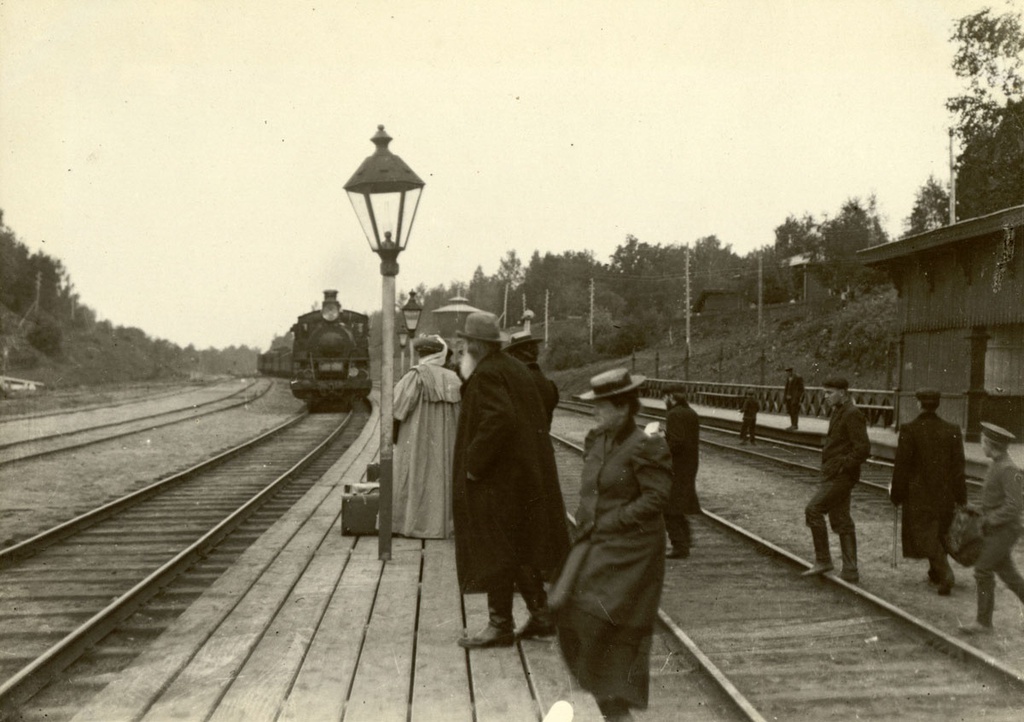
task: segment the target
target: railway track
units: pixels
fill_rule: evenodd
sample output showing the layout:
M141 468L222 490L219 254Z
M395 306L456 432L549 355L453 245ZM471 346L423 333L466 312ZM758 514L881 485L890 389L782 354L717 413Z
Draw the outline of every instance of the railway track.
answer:
M9 430L5 433L5 442L0 444L0 466L54 454L84 447L190 420L250 403L268 392L273 383L264 380L252 382L231 393L186 406L159 410L151 413L141 409L142 413L126 418L107 420L51 432L32 434L31 429Z
M720 697L729 698L734 718L754 720L781 719L975 719L983 708L986 720L1019 719L1024 706L1024 677L994 657L942 632L926 621L864 590L832 577L805 579L798 575L809 563L723 518L706 511L703 515L690 517L698 552L686 560L669 560L660 613L662 625L654 648L682 647L718 688L701 706L712 708ZM652 704L666 705L658 696L669 695L668 705L684 705L686 695L703 693L696 680L688 680L685 696L677 688L652 690ZM559 463L563 487L577 482L580 474ZM578 444L556 437L560 445L578 456L582 452Z
M126 641L151 637L209 583L335 462L355 437L367 416L365 408L347 415L299 415L251 441L0 552L0 649L0 714L29 719L18 707L86 652L88 672L79 675L79 699L96 683L95 664L107 672L132 651ZM54 703L31 701L44 710L39 719L62 718L45 707L74 708L75 694L64 691ZM143 605L160 593L152 607Z

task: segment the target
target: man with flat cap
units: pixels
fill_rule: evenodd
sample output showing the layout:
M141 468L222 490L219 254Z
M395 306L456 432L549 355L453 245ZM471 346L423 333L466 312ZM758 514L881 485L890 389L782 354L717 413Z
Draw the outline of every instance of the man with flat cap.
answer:
M566 512L559 485L545 408L531 373L522 363L501 352L502 336L495 315L476 311L467 317L464 330L456 333L466 342L459 369L463 380L453 473L453 503L457 575L462 593L487 593L489 618L487 626L477 634L460 638L458 643L467 649L514 645L515 639L554 635L555 629L542 581L553 579L569 548ZM518 631L513 627L513 589L518 588L529 611L529 620Z
M1014 565L1012 553L1022 529L1022 491L1024 476L1008 454L1008 446L1016 438L1009 431L994 424L982 422L982 452L991 462L985 478L981 498L983 542L982 550L974 566L977 589L977 612L975 622L961 627L964 634L985 634L993 632L995 574L1024 602L1024 579Z
M902 505L902 553L905 558L929 560L928 581L937 586L939 595L949 595L955 580L943 544L943 540L953 518L955 505L966 505L965 460L960 426L943 420L936 413L941 395L937 389L925 388L916 392L920 413L915 419L901 426L897 447L890 490L890 499L894 505Z
M672 546L666 557L672 559L688 558L692 541L690 526L686 514L701 514L701 509L696 491L696 477L699 467L699 416L687 402L685 386L679 385L671 388L664 397L667 411L665 419L665 437L672 457L673 480L669 500L664 512L666 528Z
M811 576L823 574L833 569L829 544L829 537L825 519L826 513L834 531L839 537L843 566L839 577L853 584L859 580L855 526L850 513L850 495L860 476L860 467L870 454L870 444L867 434L865 416L850 398L848 381L843 378L831 378L823 384L826 394L826 403L831 409L828 429L822 453L822 479L816 492L805 508L805 521L811 531L816 563L802 575Z
M545 376L538 363L541 339L533 337L529 331L524 330L511 335L509 344L504 348L504 352L526 365L534 379L543 401L548 417L549 426L559 399L559 391L557 385Z

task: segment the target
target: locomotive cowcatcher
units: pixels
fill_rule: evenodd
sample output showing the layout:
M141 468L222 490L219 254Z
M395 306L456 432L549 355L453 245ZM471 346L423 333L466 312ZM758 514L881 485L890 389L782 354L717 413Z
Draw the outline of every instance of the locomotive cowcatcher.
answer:
M342 309L335 290L325 290L321 309L301 315L291 329L294 338L291 357L291 390L294 396L305 401L310 411L335 406L347 411L355 399L366 399L371 389L369 348L368 344L369 320L365 314Z

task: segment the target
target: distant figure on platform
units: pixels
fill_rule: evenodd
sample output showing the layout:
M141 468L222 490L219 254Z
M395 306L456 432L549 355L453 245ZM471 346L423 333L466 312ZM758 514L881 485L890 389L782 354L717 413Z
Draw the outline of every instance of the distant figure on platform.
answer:
M742 445L748 442L752 445L756 444L756 420L760 407L753 389L748 389L745 393L741 406L742 419L740 433L740 439Z
M797 430L800 410L804 391L804 382L801 376L794 373L793 367L786 367L787 377L784 389L783 398L785 407L790 417L791 423L787 430Z
M394 455L393 528L396 534L417 538L448 538L453 531L451 486L455 439L459 409L461 382L457 374L443 367L448 345L437 335L416 337L412 345L420 361L396 383L394 398Z
M920 414L900 428L889 497L894 505L902 505L902 553L905 558L929 560L928 581L937 586L939 595L949 595L955 581L943 542L953 517L956 504L966 505L965 460L960 426L942 420L936 413L940 400L940 391L928 388L916 392Z
M993 424L982 421L982 452L992 461L985 477L981 499L983 542L982 551L974 566L977 589L977 612L976 621L960 628L964 634L984 634L993 632L995 574L1024 603L1024 580L1014 565L1012 551L1022 531L1022 490L1024 486L1024 475L1008 455L1008 445L1016 438L1009 431Z
M476 311L467 317L464 330L457 333L467 343L459 364L464 381L455 447L453 479L456 567L462 593L488 593L489 624L475 636L463 636L458 643L466 649L513 645L516 639L552 635L555 630L542 581L552 578L562 563L569 546L566 514L557 474L545 408L530 371L521 363L501 352L502 337L495 315ZM518 632L513 625L513 592L517 586L531 617Z
M702 513L695 487L695 483L699 465L699 419L697 414L687 403L685 387L675 387L665 397L667 412L665 422L665 436L672 458L673 479L668 504L664 513L667 532L672 546L666 557L675 559L688 558L692 542L690 526L685 515Z
M644 380L621 367L592 377L590 390L579 398L593 401L597 425L586 435L574 553L584 549L569 597L558 612L559 643L568 668L579 685L594 696L605 720L631 720L630 708L646 709L649 696L651 643L664 579L665 527L662 516L669 497L672 480L669 450L660 435L649 435L637 428L635 417L641 406L637 390Z
M861 466L870 454L870 443L867 435L865 415L854 404L848 393L849 386L846 379L834 378L825 381L826 402L831 409L828 429L822 453L822 480L817 491L805 508L805 522L811 530L816 562L803 576L820 575L833 569L825 517L827 513L833 531L839 536L843 565L840 577L849 582L859 582L855 526L850 513L850 494L859 479Z
M510 336L510 343L504 348L504 352L525 364L533 376L543 401L548 416L549 426L559 399L559 391L557 385L545 376L538 363L541 339L533 337L529 331L520 331Z

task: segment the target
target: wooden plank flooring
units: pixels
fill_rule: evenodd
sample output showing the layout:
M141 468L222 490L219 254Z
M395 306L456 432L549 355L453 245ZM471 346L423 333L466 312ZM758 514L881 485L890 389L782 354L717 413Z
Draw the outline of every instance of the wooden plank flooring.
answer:
M574 705L576 722L600 721L601 717L590 695L574 687L554 640L528 640L512 647L466 652L456 642L465 629L475 632L487 623L486 597L459 595L452 540L393 540L392 560L379 561L376 537L341 536L341 498L344 484L358 481L376 454L379 430L372 423L334 469L260 539L145 651L76 715L76 722L135 720L209 720L217 722L405 721L538 722L555 701L566 699ZM526 611L517 598L516 621L526 622Z

